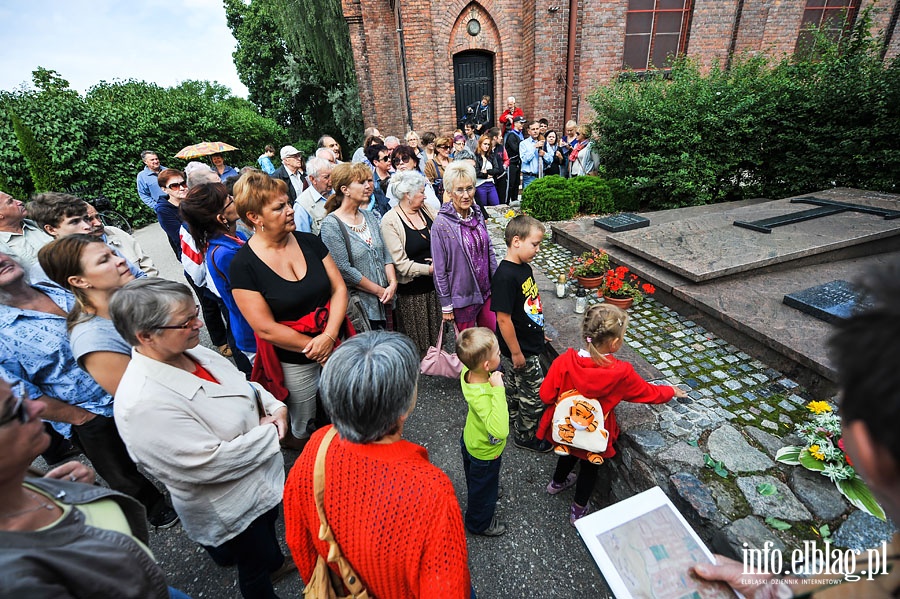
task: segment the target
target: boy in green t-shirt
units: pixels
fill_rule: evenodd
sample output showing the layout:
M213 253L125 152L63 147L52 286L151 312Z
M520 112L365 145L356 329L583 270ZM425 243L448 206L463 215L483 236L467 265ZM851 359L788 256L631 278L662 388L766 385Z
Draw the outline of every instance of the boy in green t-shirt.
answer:
M500 536L506 531L506 525L498 521L495 513L499 490L499 476L502 454L509 432L509 416L502 373L495 371L500 363L500 346L493 332L483 327L473 327L461 332L457 341L457 354L464 366L460 378L462 392L468 404L468 413L462 437L460 442L466 479L468 500L465 516L465 526L470 533L488 536Z

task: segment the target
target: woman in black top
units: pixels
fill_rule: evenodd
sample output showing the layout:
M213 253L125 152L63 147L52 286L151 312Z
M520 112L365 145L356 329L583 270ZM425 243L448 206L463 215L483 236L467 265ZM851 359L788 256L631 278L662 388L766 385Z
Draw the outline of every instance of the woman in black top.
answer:
M499 204L499 196L494 182L504 171L502 163L498 161L497 157L493 150L493 144L489 135L482 135L478 142L475 160L476 182L475 200L481 206L495 206Z
M382 238L393 259L399 282L396 297L396 307L397 329L412 338L421 354L436 343L442 318L434 286L431 253L431 226L436 214L434 210L425 203L427 180L420 172L407 170L398 172L392 177L391 194L398 199L398 203L382 220L381 226Z
M316 416L316 391L321 368L335 347L346 312L348 295L341 275L323 243L315 235L296 232L286 184L259 171L251 171L242 176L234 188L235 203L242 220L256 232L234 257L230 271L235 303L256 334L258 342L257 366L265 371L265 377L283 385L289 393L285 399L291 419L291 436L286 436L282 444L293 449L302 448L314 428ZM274 360L265 360L267 345L274 346Z

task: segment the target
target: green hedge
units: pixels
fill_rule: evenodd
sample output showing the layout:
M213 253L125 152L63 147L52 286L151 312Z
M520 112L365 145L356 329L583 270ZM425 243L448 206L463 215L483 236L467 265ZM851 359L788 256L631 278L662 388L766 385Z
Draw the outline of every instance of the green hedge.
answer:
M582 176L566 179L556 174L535 180L523 191L521 207L523 211L543 221L554 221L570 219L578 213L587 214L605 213L635 209L633 186L618 180L608 180L594 176Z
M38 69L34 74L35 88L0 94L0 183L17 194L34 192L45 184L33 180L32 170L19 147L10 113L14 114L33 135L33 143L45 151L57 190L82 187L102 192L112 201L114 208L138 225L155 220L155 215L137 198L135 176L143 168L139 153L147 148L158 151L163 166L181 168L188 162L173 157L182 147L202 141L222 141L238 147L239 151L228 153L225 162L237 168L255 164L266 144L279 146L291 143L309 148L309 140L291 140L284 129L271 120L261 116L248 101L231 96L230 90L216 83L187 81L175 88L164 88L144 82L132 81L98 84L83 95L70 89L67 82L53 71Z
M780 198L841 185L888 192L900 192L900 117L900 59L884 64L880 58L882 42L869 36L869 12L862 13L852 34L840 48L818 38L815 60L770 59L764 56L736 57L730 70L715 66L705 74L690 59L677 61L666 76L651 73L642 81L624 79L598 89L589 97L595 116L596 147L609 177L625 179L641 205L658 208L703 204L750 197Z

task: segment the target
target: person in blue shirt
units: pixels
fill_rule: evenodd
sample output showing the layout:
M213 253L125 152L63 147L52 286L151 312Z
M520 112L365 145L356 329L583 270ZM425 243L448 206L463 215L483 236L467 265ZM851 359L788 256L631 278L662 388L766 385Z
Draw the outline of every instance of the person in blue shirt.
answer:
M55 430L67 438L75 437L97 471L113 489L134 497L145 506L151 525L168 528L177 522L178 517L155 486L138 472L119 435L113 419L113 397L101 388L92 377L78 366L70 347L67 335L67 316L74 306L75 296L47 280L30 284L21 265L5 254L0 253L0 376L14 386L19 384L28 397L41 400L46 406L43 417L51 423Z
M232 167L225 164L223 155L221 153L217 153L210 156L212 167L223 183L231 176L239 176L239 172Z
M540 134L540 123L537 121L532 121L529 125L527 130L528 136L519 144L519 153L521 161L522 187L523 191L537 178L541 176L542 172L544 151L541 143L537 142Z
M264 154L260 155L257 161L261 169L265 173L270 175L275 172L275 168L272 162L272 159L275 155L275 148L271 145L266 145Z
M136 184L138 194L142 202L153 211L159 199L165 195L158 183L157 177L160 172L165 169L161 164L156 152L150 150L146 150L141 153L141 159L146 167L137 175Z

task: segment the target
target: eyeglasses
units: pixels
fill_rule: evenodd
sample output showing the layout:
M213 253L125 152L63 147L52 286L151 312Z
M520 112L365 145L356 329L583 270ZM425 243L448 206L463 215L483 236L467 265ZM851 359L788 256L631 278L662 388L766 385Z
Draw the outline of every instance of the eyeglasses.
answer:
M0 427L17 419L22 424L26 424L32 420L25 403L28 399L27 391L23 383L20 382L17 386L18 391L13 393L14 400L12 407L7 414L0 419Z
M438 149L442 149L447 150L451 149L449 145L440 145L435 147Z
M389 155L381 157L380 157L376 160L380 161L385 162L390 162L390 160L391 160Z
M472 196L474 194L475 188L474 186L469 186L464 188L457 188L452 191L457 195L461 196L464 194L468 196Z
M227 199L227 200L225 204L219 212L223 212L234 203L234 199L233 196L229 195L228 194Z
M183 181L171 183L166 186L169 189L186 189L187 187L186 183Z
M181 329L189 329L193 327L194 322L198 319L200 311L200 306L196 304L196 309L194 315L182 324L176 325L168 325L156 327L158 329L163 330L170 329L174 330Z

